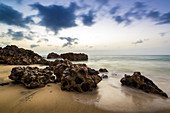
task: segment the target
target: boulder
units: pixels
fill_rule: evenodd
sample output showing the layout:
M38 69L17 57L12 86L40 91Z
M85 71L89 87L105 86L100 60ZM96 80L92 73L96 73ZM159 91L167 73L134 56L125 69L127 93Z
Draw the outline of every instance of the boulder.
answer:
M61 58L60 55L57 54L57 53L51 52L53 53L49 53L47 57L47 59L48 59Z
M24 49L22 48L18 48L17 46L13 45L9 46L8 44L6 47L0 49L0 64L18 65L23 65L38 64L48 64L48 61L46 60L36 53L32 52L34 51Z
M9 77L10 79L15 81L15 82L24 84L24 86L26 86L28 88L33 88L42 87L46 85L46 84L51 82L55 82L56 78L55 75L54 75L52 70L48 67L44 68L45 69L40 69L37 67L14 67L11 72L11 73Z
M126 75L119 81L123 84L121 85L124 85L135 88L142 90L147 93L151 93L160 95L161 96L168 98L168 95L160 89L159 90L158 86L155 85L152 80L149 79L142 75L141 74L140 72L134 72L134 74L132 76L128 75L124 74Z
M99 71L100 72L108 72L108 70L104 68L100 68Z
M89 74L89 68L85 65L87 64L73 64L68 60L64 60L64 62L56 66L56 68L54 72L57 78L58 83L59 82L61 81L61 88L62 90L73 91L82 92L91 91L98 86L96 85L103 79L97 74Z
M84 61L88 60L88 55L87 55L83 53L63 53L65 54L61 54L61 58L66 59L73 61Z
M108 75L102 74L102 78L108 78Z

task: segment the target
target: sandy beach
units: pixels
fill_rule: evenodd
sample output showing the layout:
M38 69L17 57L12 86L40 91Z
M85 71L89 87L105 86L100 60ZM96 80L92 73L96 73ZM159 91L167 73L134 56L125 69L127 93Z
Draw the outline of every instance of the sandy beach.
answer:
M5 86L0 86L0 110L4 113L46 113L46 112L51 113L108 113L125 113L123 112L132 113L148 112L157 113L170 113L170 99L165 99L156 95L148 94L144 93L141 91L126 87L122 87L119 81L119 75L105 79L99 84L97 89L91 92L82 93L63 91L60 88L60 83L57 84L51 83L42 88L30 89L25 88L22 84L16 84L12 83L12 81L8 79L8 77L13 66L7 65L1 65L0 68L1 68L0 72L1 82L10 82L10 84ZM31 65L34 66L39 66L37 65ZM167 94L170 95L169 91Z

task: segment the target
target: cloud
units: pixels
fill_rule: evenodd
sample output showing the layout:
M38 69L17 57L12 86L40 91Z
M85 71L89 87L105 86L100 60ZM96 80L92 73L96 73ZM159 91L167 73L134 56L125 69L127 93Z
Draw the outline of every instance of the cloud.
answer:
M10 44L10 42L2 42L1 41L0 46L5 46Z
M44 42L48 42L49 40L47 38L44 38L40 39L36 42L39 43L40 43L44 41Z
M160 32L160 36L164 37L166 34L166 32L162 32L161 34Z
M29 17L23 18L23 14L19 12L16 10L15 10L10 6L8 6L2 3L0 3L0 22L8 25L13 25L21 27L28 28L28 26L26 24L35 22L30 18L32 17Z
M138 40L138 41L131 43L134 44L138 44L143 43L143 40Z
M31 47L29 48L34 48L39 46L41 45L37 45L33 44L29 46Z
M90 10L86 16L85 14L80 17L82 17L82 21L84 25L88 26L92 26L94 23L95 25L94 18L97 16L93 14L95 13L91 10Z
M51 30L55 32L57 34L59 30L63 29L64 28L68 28L77 26L77 24L75 22L76 18L75 11L79 8L76 3L70 3L70 6L69 7L65 7L60 5L56 5L44 6L38 3L34 3L36 4L29 5L34 9L39 11L39 12L37 16L39 16L41 18L41 22L40 20L39 25L45 26L46 28Z
M146 39L135 41L137 42L132 42L132 44L138 44L143 43L147 41L149 41L149 39L147 37Z
M117 13L117 12L120 8L120 6L118 5L116 7L115 5L112 9L111 7L111 10L108 12L113 15Z
M152 21L156 22L156 25L166 24L170 24L170 12L165 13L161 14L161 12L153 10L149 11L148 9L147 11L147 5L146 7L145 3L141 2L135 2L132 8L131 8L126 12L122 15L115 15L115 14L120 7L117 6L116 8L116 6L114 7L110 10L110 15L111 13L112 17L118 24L123 23L126 25L130 25L133 21L138 20L140 20L144 18L152 19Z
M0 37L8 37L6 36L11 37L12 37L12 40L17 40L15 41L23 40L25 38L29 40L33 40L33 36L31 31L29 34L27 34L22 31L16 31L16 32L11 29L7 29L9 30L5 33L3 33L5 32L1 33Z
M113 16L112 18L118 23L120 24L120 23L124 22L126 26L127 25L130 25L135 19L139 20L143 18L146 14L146 9L144 8L148 7L142 2L135 2L133 7L128 10L127 12L122 15ZM118 7L119 6L112 8L112 11L111 9L110 14L114 15L119 8L120 8L120 6Z
M75 41L79 39L75 38L67 37L58 37L62 40L66 40L68 42L64 44L63 43L63 47L69 46L69 47L73 45L73 44L77 44L79 43Z

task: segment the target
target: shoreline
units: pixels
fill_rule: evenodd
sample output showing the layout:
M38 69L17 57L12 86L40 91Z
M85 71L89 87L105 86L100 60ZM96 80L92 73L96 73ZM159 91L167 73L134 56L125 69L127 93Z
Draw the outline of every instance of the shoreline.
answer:
M125 113L123 112L130 113L139 113L143 112L148 113L150 112L155 113L170 113L170 108L167 106L170 105L170 100L169 98L165 101L160 97L156 95L146 94L141 91L130 88L121 87L121 84L119 83L120 75L113 75L110 71L109 75L109 79L105 79L98 84L98 88L91 92L80 93L74 92L62 91L60 88L60 83L55 84L51 83L47 84L44 88L29 89L25 88L22 84L14 84L10 83L9 85L4 86L0 86L0 110L4 113L26 113L30 112L35 113L39 112L42 113L48 112L53 113L59 112L66 113L70 112L71 113L96 113ZM26 65L0 65L1 70L0 71L1 76L0 77L10 81L8 77L12 68L16 66L28 66ZM45 67L45 65L27 65L32 67L36 66ZM159 86L163 85L157 81ZM167 91L168 95L170 94Z

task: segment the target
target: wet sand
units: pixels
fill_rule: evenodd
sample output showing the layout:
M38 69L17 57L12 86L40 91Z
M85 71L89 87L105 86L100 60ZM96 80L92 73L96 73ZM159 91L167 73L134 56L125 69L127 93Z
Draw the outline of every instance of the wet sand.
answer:
M62 91L59 83L57 84L51 83L42 88L30 89L25 88L22 84L12 84L8 77L13 66L4 65L0 65L0 82L10 82L10 84L5 86L0 86L0 111L3 113L120 113L159 113L170 113L170 99L165 99L156 95L148 94L144 93L141 91L126 87L122 87L119 81L122 76L109 74L109 79L105 79L98 84L98 88L91 92L82 93ZM170 92L167 81L164 81L166 84L162 84L163 81L155 79L158 85L162 89L170 96ZM32 65L35 66L37 65Z

